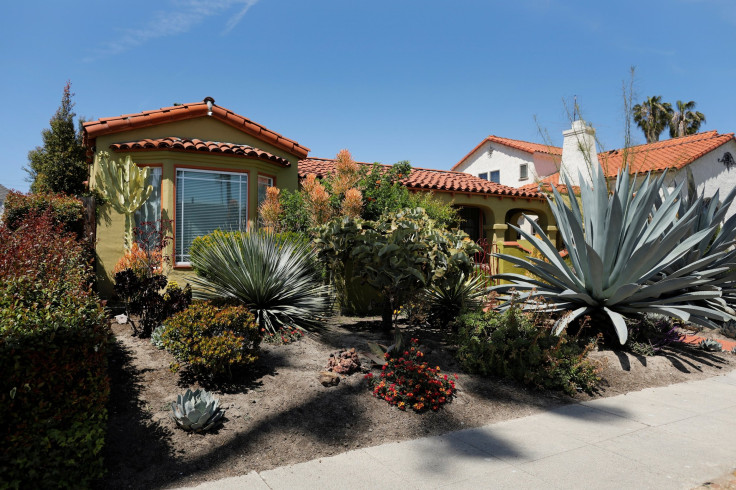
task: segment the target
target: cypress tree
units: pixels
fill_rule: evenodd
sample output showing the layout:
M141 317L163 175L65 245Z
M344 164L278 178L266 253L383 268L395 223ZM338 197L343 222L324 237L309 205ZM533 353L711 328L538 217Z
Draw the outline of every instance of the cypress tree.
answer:
M85 150L82 144L81 119L79 123L79 129L75 128L74 119L76 115L73 111L74 104L72 98L74 94L70 92L71 82L67 81L64 87L63 95L60 106L50 121L50 128L42 130L43 146L37 147L28 153L29 168L25 168L31 178L31 191L35 193L40 192L47 192L60 193L71 195L80 195L85 191L84 182L88 177L88 166L85 160Z

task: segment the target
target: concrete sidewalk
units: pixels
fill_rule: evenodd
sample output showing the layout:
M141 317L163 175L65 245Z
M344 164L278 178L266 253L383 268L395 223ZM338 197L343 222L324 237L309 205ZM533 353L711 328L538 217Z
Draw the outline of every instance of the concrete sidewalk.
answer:
M438 436L359 449L335 456L199 485L196 490L223 489L341 489L514 488L597 488L627 489L632 488L691 488L732 471L736 465L736 370L728 374L704 380L679 384L560 407L544 413Z

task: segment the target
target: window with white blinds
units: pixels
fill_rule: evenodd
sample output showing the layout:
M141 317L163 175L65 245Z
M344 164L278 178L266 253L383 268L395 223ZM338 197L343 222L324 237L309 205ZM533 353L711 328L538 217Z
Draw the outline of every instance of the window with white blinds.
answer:
M217 229L229 231L246 229L248 216L247 204L248 184L248 175L243 173L233 173L192 170L177 170L176 181L176 215L175 260L177 264L186 264L190 262L189 249L194 238L210 233Z

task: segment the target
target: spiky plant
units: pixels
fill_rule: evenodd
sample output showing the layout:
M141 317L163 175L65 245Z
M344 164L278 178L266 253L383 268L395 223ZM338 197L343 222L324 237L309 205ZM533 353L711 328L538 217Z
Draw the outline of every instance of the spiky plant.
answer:
M329 315L332 302L329 288L322 283L311 244L307 241L284 238L269 231L245 233L214 233L208 236L206 246L191 248L191 263L198 275L190 280L197 288L194 293L195 297L206 299L228 298L238 300L256 314L260 328L275 334L278 329L287 325L302 328L317 327L319 318Z
M702 192L699 197L692 172L688 166L687 171L687 193L680 202L680 209L679 214L683 214L691 207L695 207L695 220L693 224L693 231L712 230L709 236L668 267L665 273L672 273L678 269L695 262L703 258L719 254L719 258L710 264L709 268L722 270L711 278L710 285L720 287L722 292L722 297L718 298L704 299L700 303L721 309L733 315L733 309L736 305L736 248L732 246L736 240L736 214L724 222L725 216L736 197L736 188L732 189L721 202L719 190L711 198L706 199ZM663 193L667 194L667 189L663 188Z
M703 339L698 345L701 349L712 352L722 352L723 348L722 344L716 340L712 339Z
M432 285L425 290L421 298L426 301L430 308L430 317L443 327L465 309L475 310L482 306L482 302L488 291L485 280L482 276L474 274L467 276L464 272L460 271Z
M544 299L548 313L570 311L556 322L554 332L559 333L572 321L586 314L608 317L621 344L625 344L628 334L624 317L644 313L656 313L711 327L715 326L712 320L725 321L733 317L715 305L694 303L722 297L721 288L711 282L725 271L710 266L726 255L726 251L709 254L691 263L675 266L681 258L713 236L718 223L712 223L695 232L694 227L702 195L681 213L679 199L682 183L674 191L662 197L659 192L664 186L665 172L657 179L648 174L637 187L637 176L631 177L625 168L618 176L610 194L601 168L593 165L593 186L580 186L582 208L575 198L567 204L553 186L553 197L548 200L570 259L569 266L538 224L528 219L535 232L530 233L511 225L549 261L531 257L527 260L503 254L498 256L537 276L540 280L517 274L501 274L496 277L510 282L492 288L503 294L516 290L522 300ZM564 176L570 197L574 195L570 180ZM508 301L500 306L505 309L511 305Z
M204 432L214 427L221 419L224 413L219 407L219 400L210 393L204 390L199 389L192 391L189 388L184 395L178 395L176 402L171 403L171 417L179 427L186 431L199 432Z

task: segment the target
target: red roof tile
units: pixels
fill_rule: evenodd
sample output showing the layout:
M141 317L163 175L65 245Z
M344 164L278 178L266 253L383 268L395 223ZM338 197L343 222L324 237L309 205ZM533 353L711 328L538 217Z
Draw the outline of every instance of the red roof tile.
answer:
M600 153L598 157L607 177L615 177L626 160L632 173L643 173L651 171L662 171L666 169L680 169L720 146L734 139L734 133L720 134L714 130L684 137L674 138L668 140Z
M148 111L91 121L83 123L85 145L89 148L93 147L95 138L102 135L178 121L207 116L208 111L207 100L212 100L212 117L221 121L245 133L260 139L300 158L304 158L308 155L309 149L300 145L295 141L289 139L229 110L214 104L214 100L206 97L205 101L194 103L162 108L158 110Z
M567 188L565 184L560 183L560 172L556 172L540 179L538 182L534 182L520 187L520 188L528 191L541 189L546 192L551 192L551 186L554 185L560 193L567 194ZM573 186L573 191L575 194L579 194L580 190L579 186Z
M552 146L544 144L534 143L495 136L496 135L490 135L482 141L458 162L453 166L451 170L455 170L460 165L471 155L487 142L493 142L529 153L542 153L557 156L561 156L562 152L562 148Z
M422 190L431 190L445 192L470 193L538 199L543 197L535 190L524 190L493 183L462 172L417 168L413 167L409 176L401 180L402 184L411 189ZM329 159L313 158L299 161L299 178L304 178L309 174L315 174L319 177L323 177L334 171L334 161ZM372 165L368 163L359 162L360 165ZM383 165L387 170L389 165Z
M249 158L255 158L267 161L285 167L291 166L291 163L286 159L248 145L220 142L208 141L204 141L197 139L186 139L175 137L166 137L168 138L151 139L147 139L136 141L110 144L110 149L114 151L145 151L168 150L198 152L216 153Z

